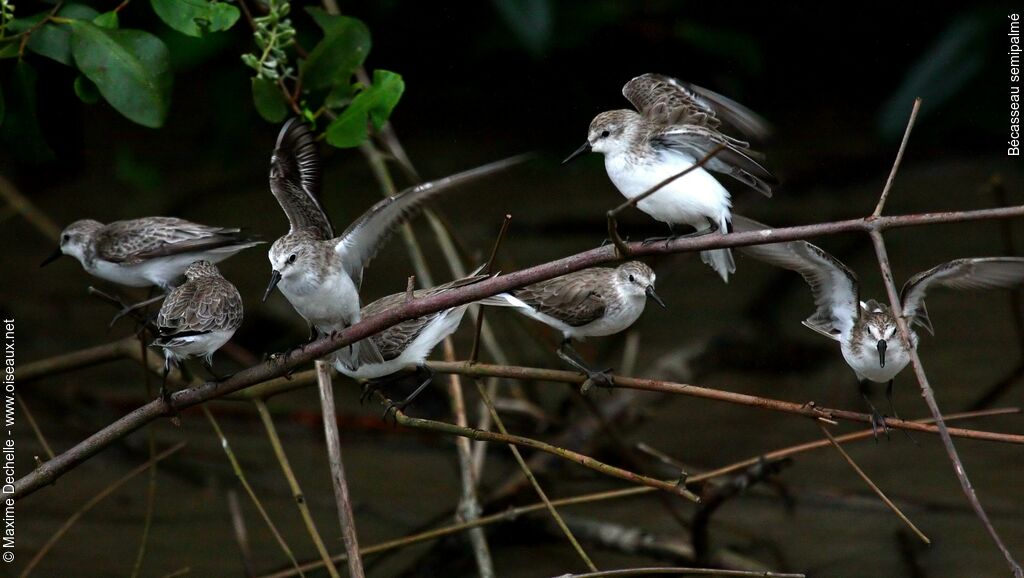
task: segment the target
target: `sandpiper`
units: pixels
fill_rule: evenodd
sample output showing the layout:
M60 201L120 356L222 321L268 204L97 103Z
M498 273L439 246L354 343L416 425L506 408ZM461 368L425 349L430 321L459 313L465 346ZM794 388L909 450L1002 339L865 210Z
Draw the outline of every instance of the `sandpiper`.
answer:
M587 337L613 335L630 327L643 313L648 296L665 308L664 303L654 290L656 274L644 263L635 261L622 264L615 268L595 267L582 270L481 300L484 305L513 307L523 314L560 331L564 338L556 354L566 362L587 375L594 384L607 386L614 385L607 371L598 371L589 366L571 346L572 338L582 340Z
M374 343L374 348L343 348L334 354L334 366L339 372L352 378L368 380L368 388L380 384L410 366L416 366L418 372L426 373L426 378L404 401L389 406L400 410L410 403L431 381L433 373L422 364L435 346L457 330L469 304L465 304L399 323L368 338ZM488 275L478 275L479 269L467 277L431 288L413 291L412 298L419 299L439 294L486 279ZM407 292L389 295L372 302L361 309L360 317L369 317L393 308L407 301L411 297ZM364 359L357 358L356 353L363 353Z
M166 292L170 290L194 261L201 260L217 263L240 251L263 242L243 235L240 229L208 226L173 217L148 217L114 222L105 225L90 219L76 221L63 230L59 248L40 265L44 266L65 254L77 259L88 273L105 280L129 287L158 287Z
M157 317L157 336L152 345L163 349L165 357L164 382L161 387L161 396L167 399L166 377L172 367L182 360L195 357L201 358L206 368L213 374L212 355L230 339L241 325L243 317L242 299L237 289L222 276L214 264L201 259L189 265L184 274L187 281L171 291L164 301Z
M861 301L857 276L843 263L818 247L805 241L792 241L780 243L740 247L741 252L754 258L801 274L810 286L818 310L802 323L822 335L840 342L843 357L855 373L861 385L861 394L872 410L872 430L887 430L884 420L867 397L866 382L887 383L886 394L893 416L899 418L892 405L893 379L910 362L909 347L916 349L920 339L912 327L921 326L934 335L924 302L927 290L932 286L965 289L1008 288L1024 284L1024 258L1010 257L968 258L953 260L912 276L901 289L901 307L909 329L910 346L900 338L895 318L889 306L874 300ZM732 227L736 232L764 230L771 227L735 214Z
M290 232L273 243L269 253L272 270L271 279L264 296L264 301L277 286L299 314L307 321L313 338L315 330L323 334L339 331L360 319L358 292L364 270L397 226L416 215L427 201L442 193L502 170L525 160L522 156L499 161L407 189L376 204L356 220L339 236L335 237L330 222L318 200L321 171L318 154L312 132L306 125L294 118L282 127L271 161L270 188L290 221Z
M731 204L729 191L705 169L728 175L770 198L776 179L758 160L761 155L750 150L749 143L720 132L723 122L749 137L762 138L770 132L766 122L753 112L728 98L701 87L658 74L645 74L629 81L623 88L623 94L637 110L612 110L597 115L590 124L587 141L566 159L563 164L591 150L604 154L606 171L616 188L627 198L636 197L665 180L691 167L721 144L724 148L703 166L672 182L637 204L637 208L672 228L679 223L692 226L701 234L715 231L728 232ZM736 267L728 248L701 252L702 260L709 265L727 282Z

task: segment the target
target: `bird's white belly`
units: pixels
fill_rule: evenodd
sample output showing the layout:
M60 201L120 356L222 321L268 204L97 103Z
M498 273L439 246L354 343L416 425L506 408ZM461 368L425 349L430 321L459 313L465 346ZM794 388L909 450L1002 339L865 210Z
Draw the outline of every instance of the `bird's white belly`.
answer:
M131 287L147 287L155 285L166 290L175 286L182 277L185 269L194 262L200 260L207 260L215 264L238 252L238 248L230 247L231 251L215 250L197 253L188 253L148 259L136 264L124 265L98 259L93 262L93 267L87 270L93 275L118 284Z
M429 355L435 346L458 329L467 306L461 306L450 310L433 321L414 339L398 357L382 363L367 364L353 368L355 364L348 347L340 349L335 359L335 367L342 374L359 379L375 379L390 375L408 366L421 364Z
M341 330L359 320L359 295L351 279L343 272L339 272L325 277L321 283L308 283L283 278L278 287L300 315L323 333Z
M729 220L731 203L728 191L708 172L700 168L670 183L657 192L638 203L637 207L657 220L672 224L688 224L699 229L707 228L707 218L718 224ZM633 164L628 162L625 155L606 155L606 169L612 182L626 198L633 198L645 192L666 179L692 166L695 162L693 158L686 155L671 152L662 154L659 162Z
M613 335L628 329L639 317L643 313L646 302L646 298L639 298L627 297L621 307L606 311L602 317L592 322L582 326L572 328L570 336L577 339L593 336L604 336Z
M164 346L165 353L179 360L195 357L207 357L211 355L229 341L234 334L236 330L221 330L204 334L169 339L169 345Z
M873 346L862 345L855 350L849 347L847 343L843 343L842 348L843 357L851 368L855 371L859 378L865 378L873 382L886 383L891 380L907 366L910 360L909 352L901 346L891 345L886 352L886 363L884 368L880 366L877 348Z

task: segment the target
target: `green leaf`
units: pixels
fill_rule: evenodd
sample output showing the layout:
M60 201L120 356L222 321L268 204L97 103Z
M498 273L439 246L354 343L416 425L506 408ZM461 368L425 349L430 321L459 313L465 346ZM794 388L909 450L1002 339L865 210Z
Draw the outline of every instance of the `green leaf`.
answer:
M92 22L98 26L110 29L115 29L119 28L119 23L118 12L110 11L100 14L91 20Z
M346 81L339 81L333 86L331 90L325 98L324 102L324 106L331 109L340 109L346 106L351 102L355 92L356 86Z
M254 103L259 114L266 120L272 123L280 123L287 116L288 110L284 97L281 93L277 84L269 79L254 77L252 80L252 87Z
M162 127L168 113L172 81L169 65L169 53L162 41L147 32L136 30L108 30L83 21L73 21L72 26L71 45L75 63L81 72L96 85L103 98L123 115L136 123L152 128Z
M87 104L94 104L99 101L100 95L95 84L83 75L76 76L73 86L75 93L81 101Z
M0 59L13 58L18 56L19 48L19 42L8 42L0 46Z
M370 32L363 22L355 18L328 14L318 8L308 7L307 11L324 31L324 37L311 51L301 67L303 84L311 90L317 90L330 87L339 82L348 82L353 73L364 61L370 49Z
M181 33L195 37L201 37L210 32L217 32L227 30L236 23L240 15L239 9L226 3L209 0L151 0L151 4L155 12L167 25Z
M67 25L47 23L32 33L27 43L27 48L36 53L47 57L69 66L73 66L70 44L70 30ZM71 3L66 5L59 10L57 15L64 18L90 21L99 14L95 9L84 5ZM15 32L24 32L39 22L48 15L50 11L45 11L29 17L14 20L9 24L9 29Z
M17 61L8 77L4 91L6 112L3 125L0 129L0 138L4 145L4 150L19 159L34 163L40 163L54 158L54 154L43 138L38 122L36 103L36 73L26 61Z
M341 148L356 147L367 139L367 121L371 122L378 131L387 120L404 91L404 82L400 75L386 70L375 70L373 78L373 84L355 96L351 103L326 129L326 139L331 145Z

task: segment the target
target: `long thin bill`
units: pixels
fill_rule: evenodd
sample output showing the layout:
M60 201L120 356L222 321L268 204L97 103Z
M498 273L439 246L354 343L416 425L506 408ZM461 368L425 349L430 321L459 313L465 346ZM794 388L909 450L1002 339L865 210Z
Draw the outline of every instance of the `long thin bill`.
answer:
M270 281L262 298L262 302L265 302L281 280L281 273L277 270L273 270Z
M40 267L43 267L51 263L64 255L61 248L59 246L51 255L41 262Z
M578 157L586 153L591 152L591 144L587 141L566 158L561 164L566 164Z

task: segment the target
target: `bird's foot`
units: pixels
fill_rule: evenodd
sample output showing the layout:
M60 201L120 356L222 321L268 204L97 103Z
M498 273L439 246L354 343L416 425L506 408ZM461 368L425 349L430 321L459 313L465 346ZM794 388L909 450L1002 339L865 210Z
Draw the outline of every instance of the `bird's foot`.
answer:
M872 408L871 415L871 423L872 433L877 444L879 429L884 434L887 440L891 439L889 435L890 429L885 420L885 416L879 413L876 409Z
M385 404L385 408L382 417L386 423L390 417L392 421L393 425L397 426L399 412L402 412L409 404L410 400L407 399L400 402L395 402L390 400Z
M614 380L612 374L612 367L601 371L593 370L586 371L587 379L581 386L580 390L581 394L587 394L591 388L595 386L603 388L614 388Z
M364 404L374 392L380 390L380 383L375 380L369 380L364 383L361 393L359 400L361 406Z

